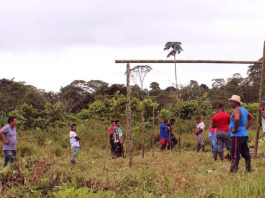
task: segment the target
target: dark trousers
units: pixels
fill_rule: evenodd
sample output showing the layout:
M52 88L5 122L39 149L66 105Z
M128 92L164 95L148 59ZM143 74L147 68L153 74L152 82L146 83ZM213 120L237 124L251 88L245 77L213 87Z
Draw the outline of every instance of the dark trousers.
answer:
M110 139L111 151L111 155L114 156L115 156L116 148L116 146L113 139Z
M5 160L4 168L5 167L6 167L8 163L13 163L14 160L14 156L15 157L17 152L15 151L17 150L4 150Z
M173 149L173 148L177 143L178 145L178 142L176 138L175 137L171 137L169 141L169 145L167 146L168 148L167 147L168 150ZM170 149L170 147L171 147L171 148Z
M232 136L232 146L231 151L232 159L235 159L240 160L240 153L241 155L241 156L247 160L250 160L251 158L249 152L248 143L247 145L248 137L236 137Z
M121 157L123 153L123 148L120 142L116 142L118 143L115 143L115 152L117 157Z

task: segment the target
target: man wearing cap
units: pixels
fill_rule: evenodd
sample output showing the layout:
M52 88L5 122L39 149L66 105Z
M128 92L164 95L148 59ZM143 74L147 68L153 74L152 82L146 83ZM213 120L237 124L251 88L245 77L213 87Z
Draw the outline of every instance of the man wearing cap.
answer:
M248 135L247 130L252 124L254 118L253 115L248 112L245 108L241 106L241 100L240 96L234 95L228 100L230 100L230 104L233 109L234 109L231 115L231 119L229 127L230 134L232 138L232 142L231 155L232 153L231 167L230 172L237 172L240 158L240 153L245 160L246 165L246 169L249 173L251 170L251 158L249 153L249 149L247 143L248 139Z
M218 113L213 116L212 119L212 127L215 128L216 128L216 134L218 149L218 153L222 161L224 160L224 156L223 152L224 146L224 144L229 151L230 151L232 142L231 137L229 131L230 116L229 114L225 112L224 105L222 104L219 105Z
M265 101L262 101L262 105L263 106L259 107L259 111L261 112L262 120L262 129L265 136Z

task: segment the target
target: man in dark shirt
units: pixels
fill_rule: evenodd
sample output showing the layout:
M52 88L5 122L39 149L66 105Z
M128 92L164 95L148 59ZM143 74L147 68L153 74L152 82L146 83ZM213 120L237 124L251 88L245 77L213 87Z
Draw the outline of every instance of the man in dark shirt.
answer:
M177 139L174 134L173 131L173 127L175 123L175 119L173 117L170 121L169 128L169 141L168 150L170 149L172 150L174 146L178 143Z

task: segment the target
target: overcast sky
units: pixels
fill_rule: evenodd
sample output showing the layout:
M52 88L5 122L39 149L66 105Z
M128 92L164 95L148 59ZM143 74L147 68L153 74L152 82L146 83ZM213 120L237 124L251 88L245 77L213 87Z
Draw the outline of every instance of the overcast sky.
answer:
M69 84L74 80L102 80L111 84L118 83L125 84L125 64L115 64L115 59L166 59L167 52L163 51L164 46L167 41L180 41L184 50L181 54L177 55L177 59L257 60L262 57L263 43L265 39L265 0L221 0L114 0L0 0L0 78L14 79L18 81L22 81L48 91L59 91L61 87ZM210 86L213 78L229 78L235 73L240 73L244 78L247 74L247 65L178 64L178 83L186 85L193 79ZM152 81L158 82L162 88L173 85L174 79L174 64L150 64L154 69L147 75L144 85L147 89Z

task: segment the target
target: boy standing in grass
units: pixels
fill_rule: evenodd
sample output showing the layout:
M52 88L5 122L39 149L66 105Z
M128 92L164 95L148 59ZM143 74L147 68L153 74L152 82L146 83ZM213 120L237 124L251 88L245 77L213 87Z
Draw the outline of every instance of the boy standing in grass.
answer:
M204 141L203 133L205 128L205 125L203 121L201 121L200 117L197 117L196 120L197 124L196 128L195 133L197 137L197 152L199 152L202 145L202 151L205 152L205 148Z
M116 126L114 128L114 133L113 131L114 139L114 141L116 150L115 154L116 152L116 157L121 157L123 153L123 143L122 132L120 128L120 121L118 120L115 121Z
M73 157L71 159L71 163L74 164L76 163L76 158L79 154L80 146L80 142L79 144L80 137L76 135L77 128L76 124L72 124L71 126L71 130L69 134L70 140L71 148L73 152Z

